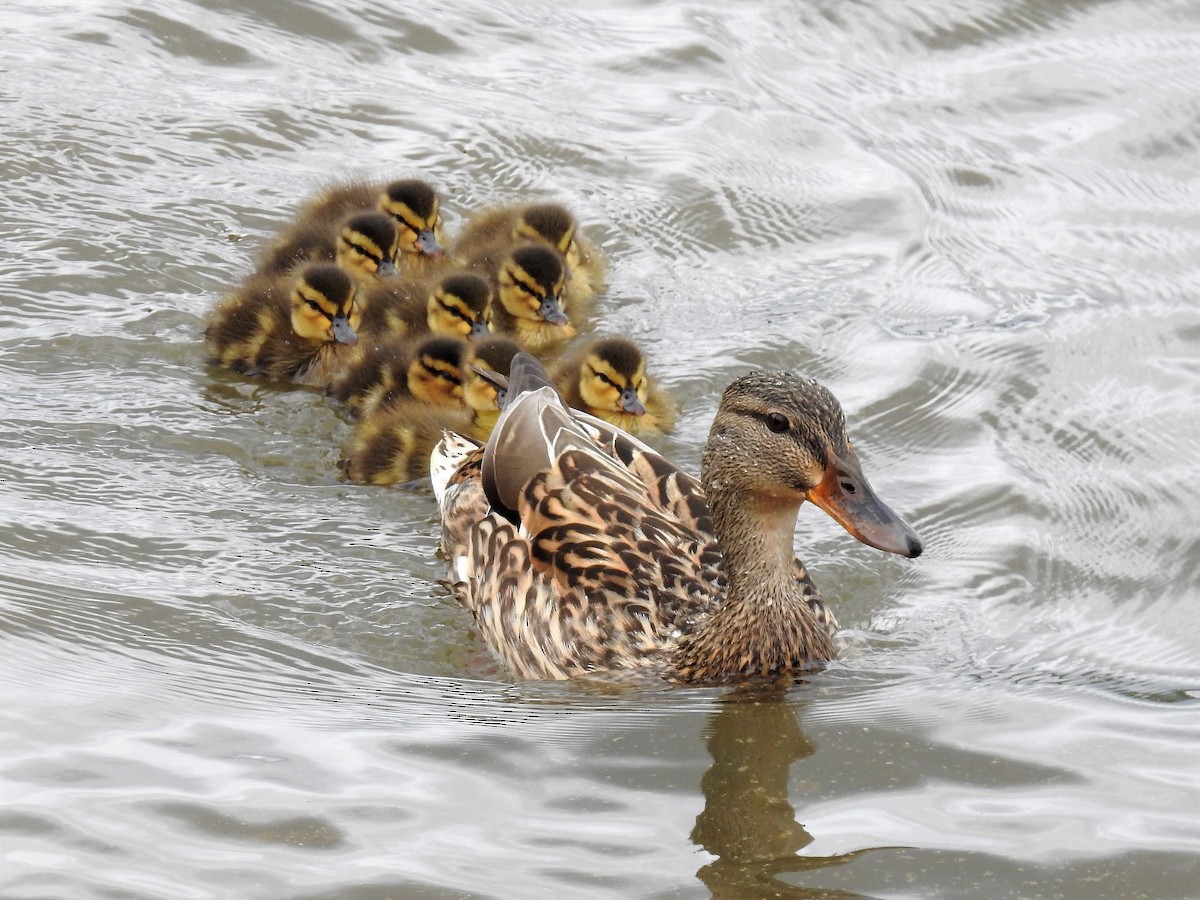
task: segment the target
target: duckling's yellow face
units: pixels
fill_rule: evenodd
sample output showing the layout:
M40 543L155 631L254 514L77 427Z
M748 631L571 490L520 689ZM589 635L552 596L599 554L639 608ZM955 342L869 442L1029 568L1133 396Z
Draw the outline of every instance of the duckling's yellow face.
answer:
M616 414L630 416L642 416L646 414L645 402L648 394L649 384L644 371L644 362L640 361L632 371L623 370L601 354L589 353L584 360L579 373L579 392L590 413L603 417L607 414Z
M407 371L408 387L411 394L419 401L443 408L461 408L464 404L464 374L461 359L451 359L438 354L421 351L409 366Z
M493 385L472 370L468 369L464 389L464 398L467 405L477 413L498 413L499 409L498 389Z
M442 233L442 220L439 203L436 198L432 202L431 209L427 215L421 215L405 202L384 195L380 203L380 210L393 217L397 225L399 253L420 257L439 258L445 254Z
M357 335L361 314L356 305L357 288L351 279L332 266L319 266L316 270L308 271L296 280L291 291L291 320L293 329L297 335L308 340L354 345L357 341Z
M561 309L560 296L564 286L565 277L561 266L557 267L557 271L548 281L533 276L514 258L510 258L503 264L499 279L499 300L507 312L515 318L537 322L544 321L553 325L566 325L570 322Z
M369 282L396 275L395 262L398 250L399 234L395 226L378 227L378 223L372 222L369 227L356 227L356 220L351 220L340 230L336 252L337 265L360 282Z
M430 295L427 307L427 323L432 333L475 340L489 335L487 321L491 306L491 295L486 283L479 279L483 291L466 296L458 293L443 283L438 285Z

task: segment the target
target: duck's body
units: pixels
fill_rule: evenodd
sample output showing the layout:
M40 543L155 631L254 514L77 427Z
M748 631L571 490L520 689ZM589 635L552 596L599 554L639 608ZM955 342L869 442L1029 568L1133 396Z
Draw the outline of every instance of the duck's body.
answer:
M431 185L421 179L401 179L388 182L354 180L328 186L302 206L290 231L301 233L315 227L318 231L355 213L375 211L391 217L397 230L397 251L395 264L402 275L425 278L436 273L446 260L441 234L442 224L439 195Z
M252 276L241 289L226 296L209 314L205 338L210 363L245 375L317 386L327 386L349 363L357 337L358 313L356 307L357 288L353 280L335 265L313 263L292 276Z
M369 284L397 274L395 266L399 237L399 233L392 218L382 213L368 211L355 213L339 219L311 218L287 232L268 247L259 262L257 273L272 276L286 274L310 262L335 262L360 283Z
M500 415L497 387L473 370L477 367L508 376L512 359L521 349L516 343L504 337L489 337L472 346L471 365L464 367L464 397L466 409L435 406L411 398L375 405L360 418L345 449L341 467L349 480L363 484L386 485L411 482L428 475L431 451L447 431L468 435L477 440L486 440Z
M496 207L474 215L465 223L451 249L451 255L467 266L486 271L494 271L513 247L525 242L541 243L560 254L565 265L567 280L563 294L563 309L569 316L578 317L586 313L593 298L605 288L605 262L598 248L579 232L576 218L566 207L555 203L539 203Z
M431 468L443 518L443 545L456 595L473 613L480 632L494 652L518 678L558 678L636 670L654 672L674 682L699 683L754 677L785 677L836 655L830 622L819 594L795 559L791 546L797 511L806 498L815 501L859 539L885 550L915 557L922 549L917 535L874 496L846 437L841 408L824 387L783 373L759 373L738 379L726 389L704 452L700 483L630 436L567 409L536 360L522 354L514 361L507 405L486 446L449 434L435 449Z
M538 244L524 244L507 253L492 276L495 294L489 322L492 332L509 335L529 351L541 354L556 348L577 334L576 328L561 308L561 296L565 281L565 272L558 254Z
M365 342L343 373L331 386L330 394L356 415L364 417L383 407L398 401L412 399L433 408L463 409L465 405L463 394L466 368L470 360L468 344L463 339L434 335L419 335L411 338L391 337Z
M491 285L480 276L467 272L455 272L430 281L401 278L389 279L365 289L362 299L363 308L361 330L364 335L416 335L424 333L460 337L475 341L487 336L492 299Z
M645 360L641 351L633 341L620 337L598 337L581 344L559 360L551 370L551 375L561 395L568 405L602 419L628 433L638 435L669 432L673 428L675 417L674 405L668 395L656 386L646 374Z

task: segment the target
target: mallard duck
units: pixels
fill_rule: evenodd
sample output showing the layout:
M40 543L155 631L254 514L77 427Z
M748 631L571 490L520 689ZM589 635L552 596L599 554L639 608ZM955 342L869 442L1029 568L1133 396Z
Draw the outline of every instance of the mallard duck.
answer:
M468 409L434 407L413 398L376 406L359 420L348 442L341 465L348 479L363 484L388 485L413 481L428 475L431 450L447 431L468 434L479 440L486 439L499 416L500 408L497 387L476 369L507 377L512 359L521 349L513 340L493 336L471 347L472 364L465 368L464 398Z
M241 289L225 297L209 314L205 338L210 363L244 374L313 385L326 385L346 365L357 339L358 312L356 308L357 284L336 265L317 263L289 276L252 276Z
M373 209L391 216L399 229L397 266L404 274L428 276L445 256L441 235L442 223L439 194L431 184L419 179L400 179L385 183L358 181L329 186L303 206L297 218L298 222L338 220L351 213Z
M816 503L859 540L885 551L916 558L924 549L916 533L874 495L846 435L843 411L832 394L818 383L782 372L760 372L736 378L724 392L703 453L699 482L630 435L567 407L537 360L523 353L513 361L507 404L486 445L449 434L434 449L431 472L443 522L442 543L455 595L473 613L477 627L495 654L519 678L558 678L648 670L677 683L715 683L758 677L791 677L804 668L836 657L831 615L792 552L796 516L805 499Z
M598 248L579 232L576 217L564 206L555 202L505 206L484 211L468 219L452 246L451 256L469 266L488 270L498 267L506 253L515 245L528 241L547 245L562 255L567 273L563 306L568 315L582 314L596 294L604 290L606 265Z
M338 221L328 222L316 219L291 231L272 244L262 257L257 271L262 274L273 275L285 273L306 262L315 261L335 262L360 282L369 283L398 274L394 262L397 252L399 233L392 217L376 212L359 212Z
M361 331L367 335L411 335L425 333L464 337L474 342L489 335L488 321L492 302L491 285L481 276L468 272L454 272L431 282L403 278L389 279L367 288L362 297L363 309Z
M377 408L408 398L436 407L464 409L463 387L466 367L471 360L467 342L461 339L443 336L420 335L412 338L388 337L364 345L331 387L330 394L357 415L366 416Z
M563 357L551 370L553 380L567 404L602 419L631 434L662 433L673 428L675 412L669 396L655 386L646 374L643 354L633 341L620 337L599 337L586 342Z
M534 244L528 244L516 248L506 255L495 275L496 296L492 306L490 325L494 332L510 334L525 348L534 352L543 352L558 345L576 335L576 329L561 307L560 300L565 274L558 256L546 247Z

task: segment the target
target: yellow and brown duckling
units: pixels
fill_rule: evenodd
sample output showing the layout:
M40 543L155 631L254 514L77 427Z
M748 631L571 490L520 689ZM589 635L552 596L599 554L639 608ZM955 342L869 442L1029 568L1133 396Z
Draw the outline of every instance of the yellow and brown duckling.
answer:
M636 344L627 338L609 336L595 338L570 351L551 370L552 377L567 404L602 419L631 434L668 433L674 425L675 409L669 397L653 383L647 374L644 356Z
M281 274L307 262L316 261L335 262L360 282L368 284L397 274L395 263L399 241L399 232L392 218L380 212L359 212L334 222L316 220L292 230L271 245L260 260L258 272L269 275Z
M362 416L348 441L341 464L348 479L361 484L388 485L410 482L428 475L431 451L446 431L468 434L479 440L486 439L499 416L500 406L497 387L475 371L475 366L507 376L513 358L521 348L509 338L490 337L471 347L473 364L466 367L464 393L467 409L435 407L412 398L377 406Z
M527 241L545 244L560 254L565 262L566 284L564 291L564 308L568 315L577 315L586 311L595 295L604 290L606 265L598 248L579 232L576 217L564 206L554 202L498 207L470 217L454 243L451 255L468 266L488 270L498 267L506 253L514 246Z
M293 274L274 277L252 276L242 288L225 297L209 314L205 338L210 363L245 375L317 386L329 384L348 363L357 339L358 314L356 306L357 287L353 279L334 264L314 263Z
M454 337L422 335L413 337L386 337L364 346L331 387L330 394L358 416L366 416L376 409L410 397L432 407L458 409L465 408L464 392L465 370L471 359L467 341Z
M335 221L356 211L374 210L391 216L397 226L399 252L396 263L402 274L427 276L440 266L445 258L439 195L434 187L421 179L399 179L384 183L360 181L330 186L306 203L298 215L298 222L313 221Z
M787 680L836 656L833 617L792 551L797 514L806 499L821 507L860 541L887 552L915 558L924 548L917 534L873 493L846 434L844 414L833 394L815 382L783 372L757 372L732 381L723 394L702 456L700 480L679 469L637 439L567 407L537 360L523 353L513 361L505 410L486 445L448 434L435 448L430 470L443 521L442 545L455 595L473 614L477 629L498 658L518 678L552 678L644 672L678 683L719 683L750 679Z
M489 334L488 322L492 303L492 289L488 281L477 274L459 271L446 275L431 282L424 280L418 281L404 278L390 279L366 289L362 299L363 309L361 331L366 335L411 335L426 333L462 337L476 342Z
M535 353L543 353L576 336L577 330L561 307L561 295L565 281L565 271L556 253L541 245L525 244L514 249L506 255L494 276L496 294L492 309L490 325L494 332L512 335L523 347Z

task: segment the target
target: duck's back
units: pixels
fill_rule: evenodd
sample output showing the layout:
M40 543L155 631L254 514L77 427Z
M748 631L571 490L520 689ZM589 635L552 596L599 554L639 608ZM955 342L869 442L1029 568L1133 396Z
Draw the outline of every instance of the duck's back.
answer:
M453 588L460 601L472 611L486 641L514 673L524 678L567 678L591 672L666 668L677 639L688 632L723 596L725 580L706 505L697 481L642 445L609 428L607 434L593 433L591 448L568 449L557 455L554 464L527 481L511 520L491 508L480 483L482 467L467 448L463 463L456 468L460 481L438 487L443 509L443 551L452 562ZM435 451L435 479L440 468Z

